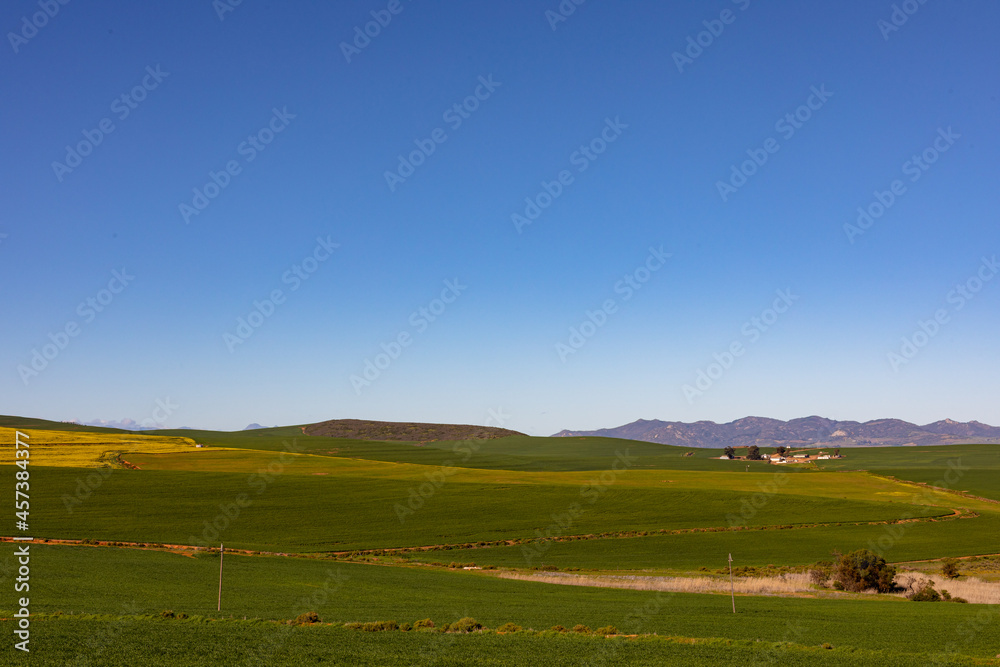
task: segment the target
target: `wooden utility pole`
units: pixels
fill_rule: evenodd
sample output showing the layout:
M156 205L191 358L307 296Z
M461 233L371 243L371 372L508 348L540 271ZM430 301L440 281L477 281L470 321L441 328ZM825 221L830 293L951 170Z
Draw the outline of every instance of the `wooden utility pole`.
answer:
M731 593L733 613L736 614L735 601L734 586L733 579L732 564L733 560L730 552L728 559L731 579Z
M223 569L224 545L220 543L220 567L219 582L218 605L218 611L221 611L222 583Z

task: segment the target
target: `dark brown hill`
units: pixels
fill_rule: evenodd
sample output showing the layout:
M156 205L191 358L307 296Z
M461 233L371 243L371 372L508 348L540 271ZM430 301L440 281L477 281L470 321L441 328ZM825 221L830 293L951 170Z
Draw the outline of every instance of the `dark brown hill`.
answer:
M366 440L397 441L451 441L471 439L492 439L523 435L522 433L506 429L486 426L442 424L386 422L351 419L342 419L322 422L303 427L304 435Z

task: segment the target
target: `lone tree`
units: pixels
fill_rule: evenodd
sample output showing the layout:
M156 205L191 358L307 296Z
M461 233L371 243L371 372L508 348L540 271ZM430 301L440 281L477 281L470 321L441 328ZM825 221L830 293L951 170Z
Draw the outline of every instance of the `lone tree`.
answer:
M942 574L949 579L957 578L960 574L957 561L953 559L946 559L942 564Z
M735 459L735 449L731 446L727 446L724 450L724 455L729 459Z
M787 451L787 447L783 446L778 446L776 449L776 453L781 456L784 456L788 450Z
M834 571L834 580L842 585L845 590L853 592L859 592L869 589L875 589L879 592L884 593L892 591L895 587L894 580L896 573L895 568L888 565L884 558L867 549L860 549L847 554L838 555Z
M749 447L747 459L751 460L761 460L762 458L758 446L754 445Z

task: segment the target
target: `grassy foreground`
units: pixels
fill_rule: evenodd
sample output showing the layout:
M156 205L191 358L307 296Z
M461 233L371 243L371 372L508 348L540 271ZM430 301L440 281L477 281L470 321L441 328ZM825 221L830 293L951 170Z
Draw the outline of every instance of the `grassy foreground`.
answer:
M440 625L469 616L493 629L509 622L537 630L581 624L594 628L611 625L628 634L649 633L686 637L721 637L732 640L772 642L788 641L809 646L829 645L893 653L938 653L955 642L961 654L982 658L996 656L1000 609L983 605L943 603L914 603L899 599L821 599L766 597L737 597L738 614L732 615L728 596L565 586L494 578L482 572L451 571L418 567L391 567L306 559L226 556L226 580L222 615L280 620L315 610L325 622L394 620L401 623L429 617ZM37 545L33 552L33 611L43 613L157 614L165 609L215 618L218 555L204 554L194 558L165 552ZM393 633L378 633L391 641Z
M518 633L501 635L491 631L460 635L424 631L367 633L328 625L293 627L246 621L198 622L129 617L97 619L64 618L35 621L35 647L30 657L7 655L4 665L75 665L82 658L88 666L147 665L151 667L182 667L208 665L264 665L297 666L308 664L355 665L365 667L396 665L424 665L502 667L532 664L560 666L597 665L690 665L696 667L716 667L721 664L810 666L909 667L932 665L997 665L999 660L978 660L950 653L894 653L833 646L811 646L789 641L768 642L720 639L692 639L667 637L609 638L561 633ZM2 621L0 632L8 634L9 621Z

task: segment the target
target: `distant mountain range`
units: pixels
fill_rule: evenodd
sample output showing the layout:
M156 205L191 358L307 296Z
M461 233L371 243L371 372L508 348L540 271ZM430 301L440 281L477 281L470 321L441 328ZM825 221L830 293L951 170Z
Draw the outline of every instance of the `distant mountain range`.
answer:
M110 428L134 431L142 431L162 429L162 425L143 424L129 418L125 418L119 421L98 419L89 421L71 420L67 423L77 424L83 426L95 426L105 428Z
M884 419L865 422L839 421L813 416L786 421L757 417L748 417L724 424L707 421L690 423L653 420L640 420L615 428L592 431L561 431L552 437L595 436L629 439L687 447L719 448L755 445L770 447L781 445L792 447L815 446L840 447L938 445L965 443L1000 444L1000 428L973 421L965 423L947 419L922 426L896 419Z

